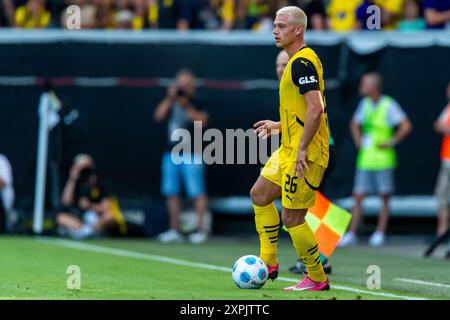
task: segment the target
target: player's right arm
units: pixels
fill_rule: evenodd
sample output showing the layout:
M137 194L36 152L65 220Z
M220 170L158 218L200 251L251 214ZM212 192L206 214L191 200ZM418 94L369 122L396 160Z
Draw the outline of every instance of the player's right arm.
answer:
M266 139L272 135L279 134L281 131L281 122L277 122L269 120L263 120L256 122L254 125L255 130L254 131L258 136L259 138Z

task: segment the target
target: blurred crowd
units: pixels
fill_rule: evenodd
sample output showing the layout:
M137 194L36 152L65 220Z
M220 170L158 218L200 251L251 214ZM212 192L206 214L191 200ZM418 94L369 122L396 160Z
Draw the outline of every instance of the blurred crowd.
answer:
M0 26L5 27L30 28L65 28L68 14L67 8L72 5L77 5L81 10L81 29L171 29L186 30L195 29L218 30L253 30L259 32L271 32L273 19L277 10L285 5L295 5L303 9L308 15L310 29L317 30L347 31L369 29L375 22L373 13L381 12L380 25L383 30L413 30L450 28L450 0L281 0L0 0ZM374 11L372 5L377 5L380 10Z

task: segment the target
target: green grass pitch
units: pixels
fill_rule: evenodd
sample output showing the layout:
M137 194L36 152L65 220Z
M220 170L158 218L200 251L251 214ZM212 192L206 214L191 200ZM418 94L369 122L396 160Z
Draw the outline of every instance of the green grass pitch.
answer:
M258 239L214 238L204 245L178 244L161 244L153 240L141 239L96 239L80 242L63 240L59 238L20 237L0 236L0 262L2 278L0 285L0 299L131 299L234 300L238 299L255 300L322 299L352 300L359 299L410 299L414 298L435 299L450 299L450 262L438 257L423 259L421 255L423 247L399 245L376 249L362 246L354 248L337 249L331 258L333 272L330 278L332 289L326 292L283 292L282 288L292 284L301 277L288 272L288 268L295 260L295 253L288 239L280 239L279 257L281 268L280 279L269 281L261 290L242 290L236 287L231 278L231 268L235 260L246 254L258 254ZM67 268L72 265L78 265L81 271L81 290L67 289ZM381 271L381 289L368 289L366 283L369 276L366 269L371 265L378 265ZM427 281L426 286L416 281Z

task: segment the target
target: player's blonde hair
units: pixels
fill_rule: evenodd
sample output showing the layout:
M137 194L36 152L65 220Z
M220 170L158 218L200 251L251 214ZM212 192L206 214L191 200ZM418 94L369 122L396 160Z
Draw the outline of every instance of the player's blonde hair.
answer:
M277 11L276 16L283 15L283 14L288 15L289 15L289 22L293 24L302 25L306 31L307 25L307 17L304 11L298 7L294 6L287 6L282 8Z

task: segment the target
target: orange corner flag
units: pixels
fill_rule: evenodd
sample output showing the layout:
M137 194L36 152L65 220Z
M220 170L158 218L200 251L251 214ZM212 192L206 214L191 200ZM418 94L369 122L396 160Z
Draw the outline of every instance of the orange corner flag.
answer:
M315 206L309 209L305 219L315 234L319 247L319 251L327 257L331 256L348 227L351 219L351 214L345 210L333 204L319 192L317 192Z

